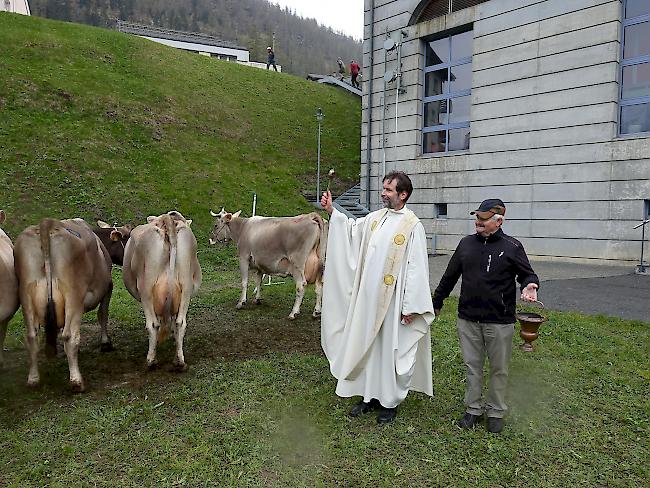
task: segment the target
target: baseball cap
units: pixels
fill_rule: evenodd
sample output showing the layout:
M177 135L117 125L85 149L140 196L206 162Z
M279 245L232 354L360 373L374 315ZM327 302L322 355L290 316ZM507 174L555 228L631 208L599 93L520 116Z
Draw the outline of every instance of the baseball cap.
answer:
M476 210L470 212L471 216L478 213L481 214L489 212L493 214L505 215L505 205L502 200L498 199L487 199L482 202Z
M267 50L271 50L273 49L269 46L268 48L267 46Z

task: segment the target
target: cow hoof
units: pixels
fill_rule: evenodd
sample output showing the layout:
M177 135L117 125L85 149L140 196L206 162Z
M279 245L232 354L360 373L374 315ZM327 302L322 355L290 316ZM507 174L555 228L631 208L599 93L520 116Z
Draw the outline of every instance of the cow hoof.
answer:
M150 371L157 369L159 365L157 361L158 360L154 360L150 362L147 362L147 369Z
M175 371L178 372L184 372L188 370L188 366L187 363L177 363L175 362L173 366Z
M255 299L254 301L255 305L261 305L263 301L261 300L263 299Z
M29 388L35 388L39 386L40 382L39 378L34 379L30 378L27 383L27 384Z
M245 302L241 302L243 303L239 303L236 305L236 309L240 309L243 308Z
M77 381L71 381L70 384L71 389L73 393L82 393L85 391L85 387L83 382L84 381L81 380Z
M111 342L107 342L109 343L102 343L100 346L100 351L103 352L110 352L115 350L115 349Z
M312 319L317 319L321 316L321 312L313 312L312 315Z
M295 320L295 319L298 314L298 313L294 314L290 314L288 318L290 319L288 320Z

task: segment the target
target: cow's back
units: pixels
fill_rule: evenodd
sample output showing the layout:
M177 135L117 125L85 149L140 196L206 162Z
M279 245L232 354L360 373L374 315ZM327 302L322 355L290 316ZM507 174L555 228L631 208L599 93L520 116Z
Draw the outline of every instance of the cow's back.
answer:
M18 287L14 264L13 246L8 236L0 228L0 322L10 318L14 314L18 307Z
M123 269L123 279L126 287L133 297L139 301L150 296L151 291L158 278L167 269L169 252L165 248L164 234L152 224L145 224L137 226L133 231L125 247Z
M67 299L69 306L77 303L86 311L95 308L112 282L110 273L111 263L107 251L88 225L80 219L62 220L44 219L39 226L31 226L24 230L16 240L14 252L16 272L21 300L29 300L35 312L42 318L48 301L45 268L45 260L48 255L52 279L52 292L59 324L63 321L64 309ZM48 233L49 239L42 240L41 229ZM48 250L43 249L44 241L49 244Z
M316 212L309 214L304 214L293 217L267 217L256 219L252 218L248 220L245 230L242 236L245 245L258 252L262 252L266 249L271 253L275 254L280 253L291 254L306 248L313 248L319 236L322 223L322 219Z
M174 262L172 263L170 239L164 230L152 223L137 226L133 231L125 248L123 271L123 279L128 290L139 301L150 301L157 315L163 316L166 299L171 297L171 306L169 311L173 316L177 313L180 302L180 295L184 289L190 296L196 292L201 282L201 272L197 256L197 243L194 235L189 227L181 227L173 239L175 243ZM169 272L173 266L173 272Z

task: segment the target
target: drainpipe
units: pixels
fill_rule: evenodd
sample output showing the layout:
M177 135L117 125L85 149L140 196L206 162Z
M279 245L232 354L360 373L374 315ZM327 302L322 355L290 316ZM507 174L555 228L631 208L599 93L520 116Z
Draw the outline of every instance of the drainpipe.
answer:
M366 208L370 211L371 165L372 160L371 153L371 132L372 110L373 75L374 54L374 0L370 0L370 27L369 50L369 66L368 83L367 98L368 96L367 121L366 150L367 171L366 186Z

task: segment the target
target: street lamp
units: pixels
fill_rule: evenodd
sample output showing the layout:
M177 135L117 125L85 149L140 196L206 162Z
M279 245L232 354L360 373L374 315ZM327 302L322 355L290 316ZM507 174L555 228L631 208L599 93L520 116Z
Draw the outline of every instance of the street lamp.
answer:
M318 122L318 132L317 155L317 186L316 201L319 202L320 200L320 150L321 128L321 124L323 120L324 116L321 108L318 108L316 114L316 118Z

